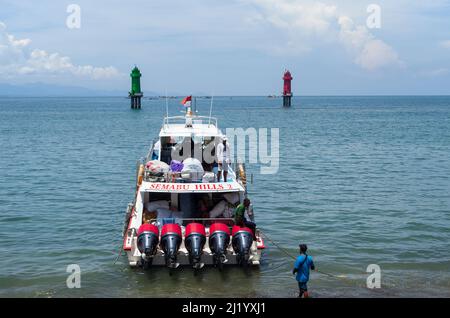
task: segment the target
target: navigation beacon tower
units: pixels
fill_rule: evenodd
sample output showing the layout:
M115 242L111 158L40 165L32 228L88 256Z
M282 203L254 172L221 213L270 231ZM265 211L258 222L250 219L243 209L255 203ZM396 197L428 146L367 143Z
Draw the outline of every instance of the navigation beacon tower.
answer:
M292 92L291 91L291 82L293 78L290 73L289 70L285 70L285 72L283 78L284 82L283 91L283 106L286 107L290 107L291 105Z
M141 91L140 80L141 75L142 77L140 70L139 70L136 65L132 70L130 74L131 78L131 91L129 92L129 96L131 100L131 108L134 109L141 109L141 99L143 95Z

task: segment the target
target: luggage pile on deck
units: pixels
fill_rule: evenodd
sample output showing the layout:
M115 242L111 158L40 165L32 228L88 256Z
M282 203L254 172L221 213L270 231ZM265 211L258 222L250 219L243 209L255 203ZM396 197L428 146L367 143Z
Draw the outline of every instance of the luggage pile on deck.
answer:
M215 174L211 171L205 171L200 161L195 158L188 158L183 161L172 160L169 165L162 161L156 160L148 161L145 166L145 181L152 182L188 183L194 182L205 183L215 182Z

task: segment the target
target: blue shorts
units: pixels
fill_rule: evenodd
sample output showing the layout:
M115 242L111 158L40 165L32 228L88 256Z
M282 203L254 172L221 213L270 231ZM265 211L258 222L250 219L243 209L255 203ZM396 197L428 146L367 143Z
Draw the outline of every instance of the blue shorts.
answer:
M298 282L299 289L305 291L307 291L307 283L305 282Z

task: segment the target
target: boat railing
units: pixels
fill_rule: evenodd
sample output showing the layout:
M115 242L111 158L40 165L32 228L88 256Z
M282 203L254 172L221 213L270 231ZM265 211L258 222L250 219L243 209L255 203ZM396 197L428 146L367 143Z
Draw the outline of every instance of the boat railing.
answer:
M154 150L155 145L159 138L154 138L147 154L145 158L145 162L143 162L144 164L150 160L151 160Z
M156 175L151 171L145 168L144 172L143 181L148 182L174 183L204 183L203 178L206 172L211 173L217 174L213 171L205 171L205 173L200 176L199 174L194 172L185 173L191 175L188 177L183 177L181 172L174 172L170 171ZM234 169L230 167L228 171L228 180L234 181L238 181L239 179Z
M218 127L218 119L215 117L204 116L200 116L194 115L192 118L193 125L200 123L203 124L208 124L209 126L213 126ZM185 124L186 122L186 117L184 116L172 116L168 117L165 117L163 121L163 127L169 126L171 124Z

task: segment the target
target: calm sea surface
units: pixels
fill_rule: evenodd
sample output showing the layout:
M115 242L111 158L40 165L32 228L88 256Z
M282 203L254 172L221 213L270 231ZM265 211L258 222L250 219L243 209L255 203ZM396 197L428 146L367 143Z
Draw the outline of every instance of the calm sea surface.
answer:
M280 160L278 174L260 175L260 165L248 165L255 179L249 190L255 208L257 224L274 240L294 255L300 242L306 242L318 268L334 277L313 272L309 286L313 297L359 297L450 296L450 97L296 97L290 110L280 107L281 99L258 97L219 97L215 99L213 114L218 117L220 128L233 127L280 128ZM261 268L246 272L238 268L229 268L222 273L208 267L196 278L188 267L170 277L165 269L156 269L146 272L129 268L124 255L113 265L121 245L121 233L126 206L133 198L136 160L145 155L151 140L157 136L165 111L165 101L144 99L142 111L132 111L126 98L11 98L1 97L0 102L0 296L47 297L190 297L194 296L275 297L296 297L297 286L291 273L292 260L268 241ZM381 290L366 289L366 268L370 263L381 266ZM81 266L81 289L68 289L66 268L70 263ZM182 108L178 100L169 100L170 115L179 115ZM205 115L209 113L209 100L198 99L198 110Z

